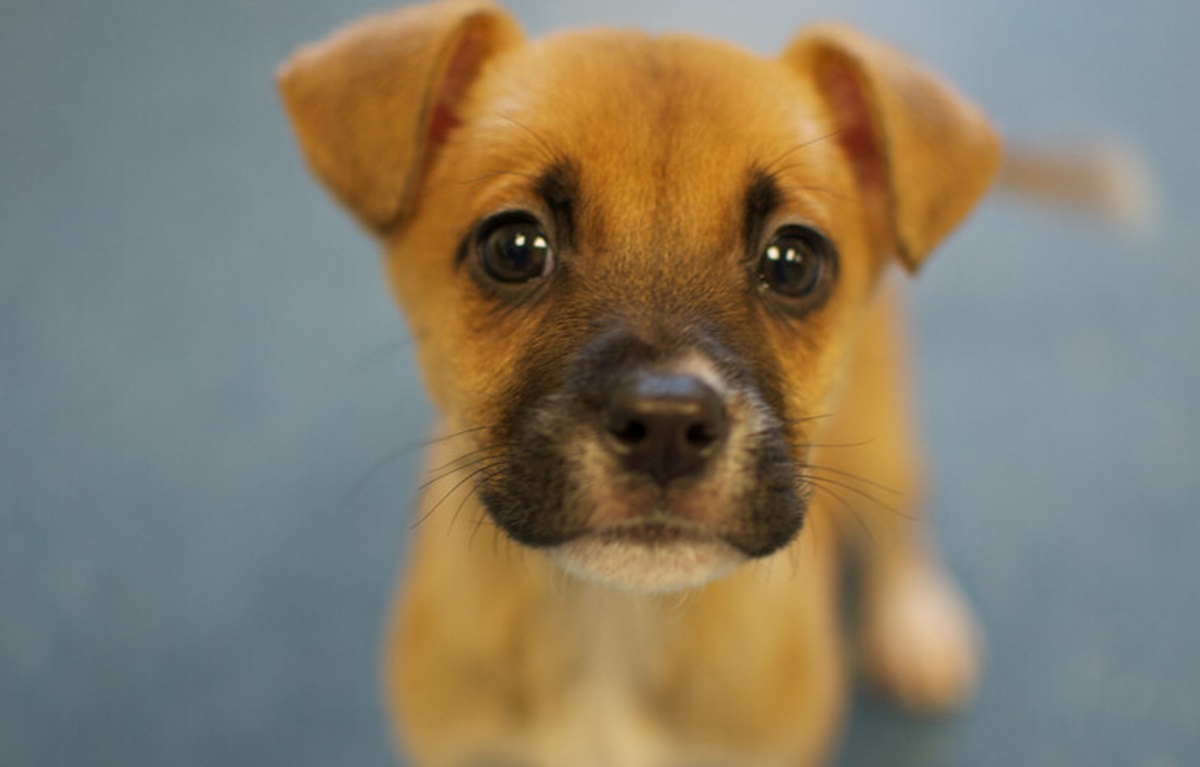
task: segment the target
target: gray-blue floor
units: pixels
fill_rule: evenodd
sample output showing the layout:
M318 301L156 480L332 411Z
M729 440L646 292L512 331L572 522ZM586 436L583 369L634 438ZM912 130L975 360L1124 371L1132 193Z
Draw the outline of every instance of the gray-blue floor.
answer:
M370 244L306 177L273 92L271 71L289 50L368 8L363 0L111 0L103 3L0 0L0 764L22 767L66 765L382 765L393 763L376 687L377 640L402 547L416 454L404 453L355 493L350 491L380 458L419 439L428 416ZM981 697L965 716L939 723L916 722L860 700L840 764L1184 767L1200 762L1200 379L1200 5L1192 1L983 0L728 3L515 2L530 31L598 21L711 31L769 53L805 18L845 17L919 52L981 101L1013 136L1117 136L1140 144L1158 170L1162 200L1160 228L1142 239L993 201L934 260L916 288L922 410L936 470L936 525L948 559L978 606L990 640L989 674Z

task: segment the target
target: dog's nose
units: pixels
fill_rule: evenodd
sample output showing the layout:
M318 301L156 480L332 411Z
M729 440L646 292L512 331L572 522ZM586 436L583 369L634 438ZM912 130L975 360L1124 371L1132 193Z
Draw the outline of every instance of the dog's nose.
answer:
M663 485L675 479L697 472L719 448L728 431L725 408L721 398L713 388L695 376L683 374L640 373L626 379L616 387L606 405L604 417L612 448L627 469L647 475Z

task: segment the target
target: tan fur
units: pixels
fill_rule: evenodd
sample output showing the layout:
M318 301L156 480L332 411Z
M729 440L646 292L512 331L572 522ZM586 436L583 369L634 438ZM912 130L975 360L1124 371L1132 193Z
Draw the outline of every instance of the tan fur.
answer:
M900 297L884 275L897 263L914 270L983 194L1000 160L999 141L979 112L907 57L848 28L827 25L799 35L779 60L758 58L718 42L608 30L565 33L524 45L508 16L485 2L441 2L374 17L298 54L281 72L282 92L308 161L334 194L382 241L390 282L410 322L425 383L441 415L440 436L426 458L434 480L413 514L418 526L388 645L387 686L403 744L420 767L507 765L562 767L802 766L819 764L830 755L843 715L848 663L838 616L843 548L852 543L864 552L863 645L868 674L885 692L918 709L946 710L968 698L977 677L977 641L970 614L933 558L920 529L921 467L906 399ZM789 546L706 585L675 594L632 594L576 579L538 552L506 539L473 493L471 451L495 449L488 441L531 344L559 344L565 356L585 333L580 318L614 305L637 332L653 338L665 308L679 305L743 333L772 362L786 384L783 416L797 423L792 456L815 489L805 528ZM564 156L580 166L581 200L575 230L572 293L502 312L455 263L456 250L473 221L514 206L551 218L529 181ZM837 287L830 300L798 322L769 317L734 279L747 174L754 167L775 172L786 198L775 218L812 223L836 241L841 256Z
M516 764L629 765L684 764L716 755L738 765L811 763L828 750L830 737L841 717L846 678L835 606L836 557L833 532L825 519L815 518L791 552L745 566L731 577L685 594L649 596L616 592L563 575L541 556L508 543L469 498L457 522L420 525L390 641L388 688L407 747L420 765L471 764L470 758L499 753ZM607 692L600 680L620 686L622 714L635 720L655 744L656 761L606 760L594 732L578 736L577 714ZM628 740L628 727L611 732L597 716L592 726L613 740ZM435 460L452 458L457 452L445 447ZM571 753L574 745L594 754Z

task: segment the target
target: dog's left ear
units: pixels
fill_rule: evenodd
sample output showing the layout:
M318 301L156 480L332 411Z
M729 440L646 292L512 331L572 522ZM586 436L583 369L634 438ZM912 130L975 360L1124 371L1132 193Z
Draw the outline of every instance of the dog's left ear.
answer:
M888 220L876 223L889 229L893 250L909 270L917 269L927 255L967 214L985 192L1001 161L1001 143L985 116L946 83L902 53L843 25L827 24L808 29L795 38L784 54L784 61L812 78L827 102L836 122L837 136L852 165L871 210L883 210Z
M440 0L380 14L354 22L329 38L301 49L278 70L278 85L307 162L332 193L370 229L382 233L404 222L413 208L419 184L433 156L458 121L458 107L486 63L497 54L520 43L523 35L512 20L487 0Z

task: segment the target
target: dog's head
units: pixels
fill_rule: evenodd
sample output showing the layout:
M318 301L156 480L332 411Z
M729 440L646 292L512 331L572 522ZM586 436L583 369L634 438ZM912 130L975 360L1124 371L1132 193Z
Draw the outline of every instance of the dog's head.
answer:
M285 100L310 165L340 200L385 243L391 280L410 321L427 384L451 430L470 430L484 463L478 494L495 522L516 541L542 549L576 573L634 588L665 589L696 584L788 544L801 528L807 503L802 467L832 398L859 318L879 275L893 259L912 270L981 196L999 160L999 143L982 116L910 59L844 27L825 26L801 34L777 59L763 59L709 40L608 31L561 34L527 45L509 18L488 3L441 2L367 19L296 55L280 73Z

